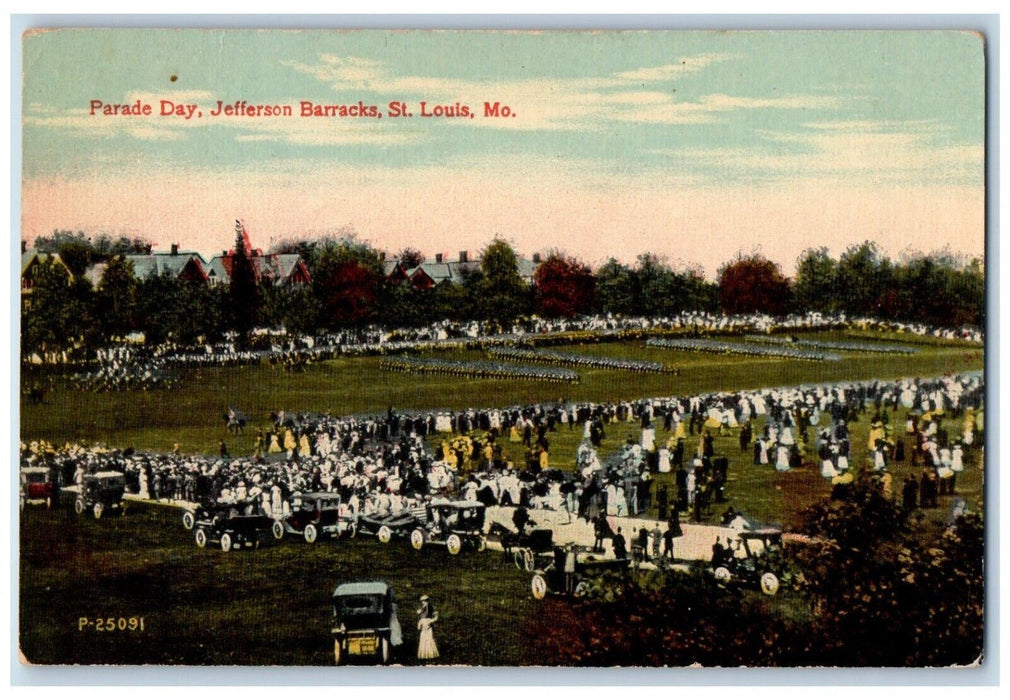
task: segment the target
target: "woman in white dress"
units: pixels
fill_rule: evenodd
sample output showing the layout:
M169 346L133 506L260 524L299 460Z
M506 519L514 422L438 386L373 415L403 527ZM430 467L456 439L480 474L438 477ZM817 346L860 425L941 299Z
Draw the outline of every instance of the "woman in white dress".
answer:
M439 652L433 634L433 625L438 619L438 615L428 595L422 595L420 601L418 628L420 632L417 657L420 662L429 661L439 658Z
M776 462L775 467L777 471L784 472L790 470L789 460L790 452L789 446L783 444L779 444L776 450Z

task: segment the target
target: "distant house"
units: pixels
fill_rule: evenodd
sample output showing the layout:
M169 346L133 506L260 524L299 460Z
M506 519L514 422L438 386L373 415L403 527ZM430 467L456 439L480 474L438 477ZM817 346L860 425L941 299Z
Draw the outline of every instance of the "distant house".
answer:
M243 226L242 233L246 253L252 264L258 282L265 282L278 286L295 287L311 284L311 276L307 267L298 253L264 253L259 249L253 249ZM235 250L228 250L212 258L207 269L208 280L212 285L230 283L233 262Z
M39 252L34 249L27 249L26 245L22 242L21 267L21 295L22 303L26 308L30 306L30 300L36 283L39 266L51 260L66 271L69 281L73 281L73 274L57 253L49 253Z
M467 251L460 251L459 256L456 260L448 260L444 253L435 254L435 261L426 261L415 267L409 268L397 260L386 261L384 270L387 281L399 283L408 282L419 289L428 289L446 281L459 284L463 282L467 275L481 269L481 258L472 259ZM534 274L540 262L540 254L535 254L532 260L521 257L517 260L520 277L527 283L532 283Z
M205 267L205 262L199 253L191 251L180 251L177 244L172 244L170 251L149 252L145 254L131 254L122 256L125 261L132 263L135 277L139 280L145 279L152 275L161 275L167 272L177 279L204 284L208 282L208 277Z

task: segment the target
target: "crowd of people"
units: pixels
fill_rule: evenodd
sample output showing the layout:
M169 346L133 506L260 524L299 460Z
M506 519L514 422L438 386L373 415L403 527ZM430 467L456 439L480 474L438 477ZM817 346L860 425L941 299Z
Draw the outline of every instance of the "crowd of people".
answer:
M892 332L912 340L916 338L983 342L982 332L974 328L948 329L867 319L847 319L844 315L813 313L779 318L761 314L729 315L701 312L688 312L659 318L602 316L586 316L569 319L523 318L506 328L489 321L451 322L445 321L418 328L386 328L371 326L315 336L289 334L281 330L259 329L253 333L250 347L240 348L234 335L221 342L187 347L170 341L154 346L119 345L99 350L90 365L97 368L89 382L98 387L127 388L125 374L151 375L142 383L154 389L167 379L165 370L264 363L290 371L303 371L309 364L343 356L384 355L425 350L500 346L521 343L542 343L652 336L666 332L698 334L759 333L837 329ZM790 348L789 358L833 359L809 344L805 352L799 346ZM742 351L738 344L713 346L712 351ZM775 350L763 349L754 353L775 354ZM701 343L687 349L708 349Z
M682 512L698 522L711 515L713 504L726 502L730 457L714 452L714 435L738 434L741 454L753 452L754 464L787 471L816 455L822 475L840 489L852 480L850 424L869 420L868 467L887 479L889 463L908 461L924 473L914 492L907 478L900 495L907 507L936 505L936 495L953 494L956 476L964 468L967 451L982 445L984 384L981 372L931 379L839 383L603 403L561 401L503 408L432 412L397 412L391 408L382 416L335 417L327 415L274 413L272 424L256 430L253 455L232 458L222 440L219 455L183 455L178 448L167 454L70 446L59 449L36 441L21 445L21 466L49 466L63 485L81 484L85 473L114 470L125 473L129 492L157 501L232 503L248 511L274 515L286 513L293 493L338 491L349 515L387 515L415 508L434 497L461 498L494 505L553 510L591 522L655 511L659 520L678 519ZM558 430L582 431L573 466L563 470L551 464L551 441ZM635 424L641 435L601 459L606 432L616 423ZM940 417L957 420L961 434L950 436ZM893 425L899 406L910 416L902 430ZM669 435L666 441L656 440L657 425ZM653 489L658 474L674 474ZM559 461L571 464L571 454Z

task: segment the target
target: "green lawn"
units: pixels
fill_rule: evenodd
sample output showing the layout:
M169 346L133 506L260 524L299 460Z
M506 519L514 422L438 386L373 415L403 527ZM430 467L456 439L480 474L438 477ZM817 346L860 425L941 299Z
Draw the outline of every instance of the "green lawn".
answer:
M71 508L26 507L21 518L20 649L34 664L53 664L324 665L333 664L329 601L334 587L341 582L378 579L390 583L398 597L405 642L400 663L413 663L417 645L416 610L420 594L431 594L440 613L435 633L443 664L514 665L536 661L523 653L521 622L535 611L536 603L528 593L528 575L502 562L498 553L448 555L442 547L416 553L405 541L382 545L373 538L320 542L313 546L289 539L269 548L223 553L218 547L199 550L181 523L181 511L175 508L135 505L122 517L78 517ZM144 631L97 632L94 628L79 629L79 618L144 617Z

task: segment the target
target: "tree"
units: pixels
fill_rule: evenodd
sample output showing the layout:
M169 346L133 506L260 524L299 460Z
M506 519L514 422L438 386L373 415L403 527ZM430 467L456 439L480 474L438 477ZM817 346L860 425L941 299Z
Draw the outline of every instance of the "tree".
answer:
M496 238L483 252L481 263L482 281L479 288L480 297L478 302L481 314L485 318L497 321L504 327L512 322L516 317L527 314L530 309L529 289L519 273L518 258L510 244L503 240Z
M547 317L569 317L590 312L594 300L595 279L589 267L583 263L558 251L554 251L540 263L534 274L534 282L537 313Z
M719 293L720 303L724 311L731 314L764 313L780 315L785 313L789 302L790 292L789 282L782 274L777 265L758 254L747 256L740 254L735 260L723 266L719 273Z
M96 311L104 338L122 337L136 329L137 295L138 284L134 274L132 263L126 261L119 255L109 261L102 275L95 296Z
M312 295L317 300L321 326L331 329L358 324L371 320L378 311L378 303L382 289L382 259L378 251L365 244L349 239L339 241L326 241L320 250L312 285Z
M937 537L910 529L905 514L884 492L878 476L864 474L848 489L809 507L804 513L803 531L814 538L811 544L798 550L797 556L815 610L817 642L825 658L840 666L908 666L966 664L977 660L982 650L984 572L983 527L979 515L962 516L951 529Z
M397 254L397 258L402 265L407 269L414 268L422 264L425 260L424 256L418 249L408 247L403 249Z
M636 313L649 316L667 315L680 309L677 303L678 289L677 278L666 261L653 253L644 253L638 256L638 265L634 272L637 282L635 286L637 293Z
M841 256L837 267L837 293L840 309L851 316L874 316L878 314L887 286L884 263L886 258L882 254L876 244L866 240L863 244L850 246Z
M97 341L93 307L93 291L90 282L82 277L73 281L66 268L50 257L38 264L34 272L34 284L29 301L22 310L22 349L23 357L35 352L48 361L61 361L63 351L72 354L76 351L86 350Z
M797 269L794 287L794 301L796 310L802 312L812 311L829 312L835 309L837 297L837 263L829 254L826 247L808 249L801 254L797 261Z
M611 257L607 262L598 269L596 275L596 307L600 312L621 315L629 315L637 312L638 280L631 269Z
M231 327L239 334L239 344L243 347L247 346L249 333L256 323L260 305L260 298L257 280L257 273L251 260L249 240L242 222L236 220L235 231L236 237L234 250L232 252L229 290L230 296Z

